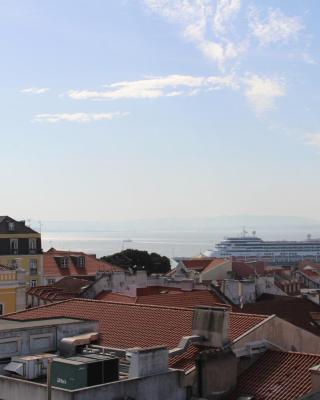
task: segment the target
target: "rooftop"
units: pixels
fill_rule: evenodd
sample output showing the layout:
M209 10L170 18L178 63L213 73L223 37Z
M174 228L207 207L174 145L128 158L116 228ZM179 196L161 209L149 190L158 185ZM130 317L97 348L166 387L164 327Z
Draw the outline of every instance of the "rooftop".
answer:
M227 398L230 400L237 400L241 396L249 395L254 396L254 400L294 400L311 391L311 374L309 370L312 367L320 364L320 355L307 354L292 352L281 352L268 350L249 368L239 376L237 386L233 393Z
M28 226L25 225L25 221L17 221L12 218L8 216L0 216L0 234L34 234L38 235L38 232L37 232ZM9 223L14 223L13 230L9 230Z
M113 347L124 349L138 347L166 346L171 349L177 347L182 337L192 335L193 309L178 307L169 307L150 305L117 303L93 300L78 299L69 300L11 314L5 317L14 320L32 320L59 317L75 318L98 321L100 326L99 342L102 346ZM267 316L230 312L230 339L233 341L268 318ZM187 361L184 357L180 357L177 361L186 363ZM189 357L188 363L192 362Z
M256 303L248 303L244 305L242 311L246 313L263 314L271 315L274 314L283 319L301 328L319 336L320 336L320 326L317 325L311 313L320 312L320 306L307 299L290 296L283 296L268 294L264 294L259 297Z
M27 294L39 298L43 300L54 301L64 300L80 296L80 294L92 284L92 281L87 279L82 279L78 277L68 276L64 277L57 282L52 285L39 286L31 287L27 290Z
M49 277L67 276L80 275L80 276L95 275L99 271L115 272L119 271L123 271L123 269L101 260L97 259L95 255L89 255L83 252L67 251L57 250L53 248L43 254L43 264L44 276ZM67 267L63 268L59 265L59 261L63 257L67 257ZM80 267L76 262L77 257L84 257L84 265Z
M159 288L158 286L158 290L154 292L151 290L149 295L147 290L146 294L138 295L134 297L117 293L103 292L96 298L99 300L111 301L140 304L145 304L165 306L174 307L178 307L182 306L186 308L193 308L198 305L214 306L219 305L226 306L218 296L208 290L200 290L184 291L180 289L166 288L167 287Z
M212 269L226 262L226 260L222 258L196 258L192 259L182 259L181 261L187 269L199 271L197 272L207 272Z

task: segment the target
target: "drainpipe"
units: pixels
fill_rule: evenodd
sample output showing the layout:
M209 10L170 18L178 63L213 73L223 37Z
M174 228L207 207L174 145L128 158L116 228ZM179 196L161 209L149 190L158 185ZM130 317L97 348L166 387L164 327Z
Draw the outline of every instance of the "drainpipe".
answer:
M52 360L50 359L48 359L47 372L47 400L51 400L52 398L52 389L51 376L51 372Z
M197 379L198 393L198 397L201 398L202 398L203 391L203 387L202 370L202 365L201 354L196 360Z

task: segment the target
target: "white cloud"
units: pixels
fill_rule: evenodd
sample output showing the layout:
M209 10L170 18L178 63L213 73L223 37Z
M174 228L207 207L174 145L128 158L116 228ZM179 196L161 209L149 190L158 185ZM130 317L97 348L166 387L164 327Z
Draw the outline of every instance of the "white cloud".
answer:
M214 16L214 27L215 31L220 33L224 33L229 30L230 24L235 17L239 13L241 6L240 0L218 0L217 2L215 15Z
M310 145L314 146L318 148L320 148L320 133L309 133L304 136L305 140L306 143Z
M302 58L302 59L305 63L313 65L317 65L318 64L316 60L308 53L303 53L301 54Z
M51 89L47 88L43 88L31 87L30 88L26 88L19 91L22 93L37 94L43 94L49 91Z
M262 45L266 45L279 42L284 43L288 42L290 39L295 38L300 31L304 28L299 18L297 17L290 17L285 15L278 9L269 8L267 18L261 19L260 12L257 8L252 7L249 13L249 27L251 30L252 35L256 37Z
M236 79L233 75L201 77L203 76L176 75L170 75L162 77L146 77L145 79L133 81L124 81L111 84L106 86L106 90L97 91L83 90L70 90L67 94L72 98L77 100L98 99L146 99L177 96L185 95L189 95L197 89L206 90L218 90L224 88L238 89L238 84Z
M226 62L236 58L243 52L246 47L242 41L233 42L224 34L228 31L232 21L240 9L240 0L217 0L214 8L214 3L210 0L144 0L144 4L152 11L173 22L180 24L184 37L195 44L198 49L208 58L216 62L220 69L223 69Z
M249 102L253 107L257 113L257 114L261 114L266 111L270 110L274 108L276 99L285 95L285 86L283 81L278 79L274 79L266 77L262 77L257 75L252 75L244 79L244 83L247 87L245 91L245 95Z
M37 122L56 123L61 122L70 122L87 123L89 122L111 120L115 118L127 116L130 113L120 112L112 112L108 113L53 113L37 114L32 121Z

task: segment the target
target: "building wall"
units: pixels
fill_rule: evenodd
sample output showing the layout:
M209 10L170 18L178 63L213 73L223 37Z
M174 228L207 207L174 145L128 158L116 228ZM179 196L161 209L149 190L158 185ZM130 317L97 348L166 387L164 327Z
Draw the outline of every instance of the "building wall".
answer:
M287 351L294 351L317 354L320 354L320 337L302 329L286 321L275 316L271 316L268 320L246 335L235 341L233 347L236 349L241 349L248 343L265 339L266 340L274 344Z
M202 272L201 275L201 279L204 280L219 280L228 278L229 274L232 270L232 262L231 257L230 259L226 259L224 263L213 268L207 272Z
M2 315L5 314L11 313L16 311L16 295L17 295L15 287L8 288L4 288L0 287L0 303L2 306Z
M114 400L129 398L137 400L186 400L186 389L181 386L182 378L180 371L171 371L167 373L136 379L124 380L108 384L91 387L74 391L52 388L52 400ZM26 400L43 400L47 398L47 386L32 382L20 380L0 375L0 399L5 400L21 399Z
M15 261L18 268L22 268L26 273L25 277L27 285L31 286L31 281L36 281L35 285L40 285L42 282L43 260L43 256L40 254L36 254L34 255L4 255L0 256L0 264L7 266L12 266ZM31 260L37 260L37 272L38 273L34 274L30 272L30 264Z
M1 306L0 315L10 313L24 309L25 309L26 295L25 275L22 271L10 270L0 270L0 304Z

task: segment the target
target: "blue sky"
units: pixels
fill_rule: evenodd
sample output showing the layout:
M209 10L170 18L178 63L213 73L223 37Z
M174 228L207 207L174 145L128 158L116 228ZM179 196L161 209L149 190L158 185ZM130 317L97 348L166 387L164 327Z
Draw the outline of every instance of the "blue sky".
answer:
M320 218L318 202L320 191L317 177L320 165L319 90L319 28L320 6L317 0L256 1L242 0L88 0L67 1L31 0L3 0L0 4L2 20L0 28L1 73L0 77L1 201L2 214L38 219L109 220L172 217L200 217L226 214L293 215Z

